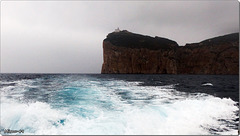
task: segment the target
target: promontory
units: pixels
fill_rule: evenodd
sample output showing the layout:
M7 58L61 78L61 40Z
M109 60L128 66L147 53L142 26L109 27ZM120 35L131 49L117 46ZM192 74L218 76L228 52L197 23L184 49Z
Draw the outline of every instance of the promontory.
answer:
M103 54L104 60L101 73L104 74L239 74L239 33L235 33L217 37L205 40L201 42L197 43L186 44L185 46L179 46L175 41L165 38L157 37L153 37L137 34L123 30L124 31L113 32L108 34L106 38L103 42Z

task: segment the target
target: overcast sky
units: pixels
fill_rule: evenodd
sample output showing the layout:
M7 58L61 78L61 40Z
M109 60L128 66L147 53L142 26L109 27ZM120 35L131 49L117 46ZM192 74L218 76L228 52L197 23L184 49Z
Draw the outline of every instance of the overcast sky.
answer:
M53 1L1 1L1 72L6 73L100 73L103 60L103 55L102 42L106 35L118 27L135 33L139 33L145 35L156 36L168 38L174 40L180 45L184 45L187 43L198 42L213 37L235 32L239 32L239 4L237 0L215 1L150 1L144 1Z

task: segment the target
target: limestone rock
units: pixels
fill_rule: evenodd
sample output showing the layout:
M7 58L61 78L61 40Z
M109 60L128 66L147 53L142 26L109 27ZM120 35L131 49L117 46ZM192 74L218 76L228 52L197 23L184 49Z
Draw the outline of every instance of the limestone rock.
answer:
M123 30L124 31L110 33L107 37L103 42L103 49L104 61L101 73L110 74L178 74L238 74L239 66L239 34L237 33L214 38L203 41L199 43L188 44L185 46L180 46L174 41L165 38L145 36L133 33Z

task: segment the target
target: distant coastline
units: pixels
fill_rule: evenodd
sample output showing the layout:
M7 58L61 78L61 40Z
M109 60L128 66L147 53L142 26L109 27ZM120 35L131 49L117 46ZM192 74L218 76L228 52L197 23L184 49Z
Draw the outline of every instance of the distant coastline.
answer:
M103 44L103 53L104 61L102 67L101 73L104 74L206 74L221 75L225 74L234 75L239 75L239 33L235 33L221 36L205 40L201 42L197 43L186 44L185 46L180 46L174 41L166 38L146 36L129 32L126 30L121 31L116 31L108 34L106 39L104 39Z

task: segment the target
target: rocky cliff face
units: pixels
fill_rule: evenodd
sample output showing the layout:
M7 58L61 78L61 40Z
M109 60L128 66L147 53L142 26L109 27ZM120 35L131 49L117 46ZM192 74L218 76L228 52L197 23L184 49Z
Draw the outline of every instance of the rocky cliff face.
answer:
M134 74L238 74L239 66L239 34L237 33L214 38L203 41L199 43L188 44L185 46L180 46L174 41L165 38L145 36L128 32L125 30L120 32L116 32L108 34L107 38L103 42L103 48L104 62L102 66L102 73L111 73Z

